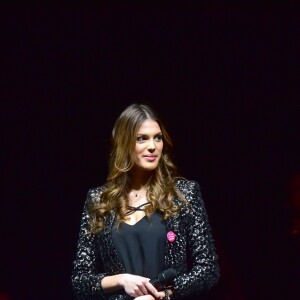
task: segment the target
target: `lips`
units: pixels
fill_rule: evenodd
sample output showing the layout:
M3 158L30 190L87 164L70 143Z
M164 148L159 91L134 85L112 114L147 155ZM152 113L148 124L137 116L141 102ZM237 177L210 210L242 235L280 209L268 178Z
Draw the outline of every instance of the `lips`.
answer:
M150 161L152 161L156 159L158 157L155 155L147 155L143 156L144 158Z

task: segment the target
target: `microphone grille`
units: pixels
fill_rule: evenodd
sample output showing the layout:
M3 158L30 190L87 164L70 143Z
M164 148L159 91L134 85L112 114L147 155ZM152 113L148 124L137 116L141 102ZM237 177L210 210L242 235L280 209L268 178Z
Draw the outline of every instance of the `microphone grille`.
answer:
M160 283L164 283L169 281L173 279L177 276L177 273L175 269L171 268L169 269L168 269L164 271L158 275L158 279Z

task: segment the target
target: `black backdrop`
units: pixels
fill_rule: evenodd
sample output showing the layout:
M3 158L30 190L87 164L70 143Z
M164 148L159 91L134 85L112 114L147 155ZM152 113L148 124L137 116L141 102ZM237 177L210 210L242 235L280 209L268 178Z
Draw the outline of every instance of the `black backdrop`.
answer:
M116 6L57 8L3 7L1 14L2 82L1 113L4 131L1 145L3 157L1 200L1 268L0 293L12 299L73 299L70 278L75 253L81 213L86 194L89 188L102 184L106 177L110 135L114 120L127 105L135 102L149 103L162 115L174 141L174 159L183 175L200 183L215 238L221 266L222 276L219 284L211 294L214 299L277 299L281 282L274 250L280 243L280 234L285 221L283 209L287 194L286 186L291 177L299 171L299 85L299 9L293 5L268 7L210 6L198 8L192 7L126 5Z

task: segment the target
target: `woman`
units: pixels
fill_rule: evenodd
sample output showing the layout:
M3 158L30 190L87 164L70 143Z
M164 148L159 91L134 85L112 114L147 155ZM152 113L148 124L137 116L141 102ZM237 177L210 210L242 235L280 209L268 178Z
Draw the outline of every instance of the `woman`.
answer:
M133 104L124 110L115 123L112 134L112 147L107 184L89 191L83 212L76 259L72 276L73 287L78 299L132 299L145 300L178 298L198 294L210 288L217 282L219 275L219 268L207 217L199 186L196 182L177 177L176 169L170 158L172 143L167 131L154 111L145 105ZM177 276L163 287L153 284L148 280L155 278L165 270L170 268L176 269Z

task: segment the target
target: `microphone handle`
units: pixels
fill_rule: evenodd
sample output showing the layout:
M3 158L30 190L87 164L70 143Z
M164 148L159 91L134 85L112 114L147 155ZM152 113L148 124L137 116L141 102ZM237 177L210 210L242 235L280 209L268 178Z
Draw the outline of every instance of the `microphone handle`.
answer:
M161 284L160 281L159 282L158 278L154 278L148 281L155 287L157 286L158 283L160 287Z

